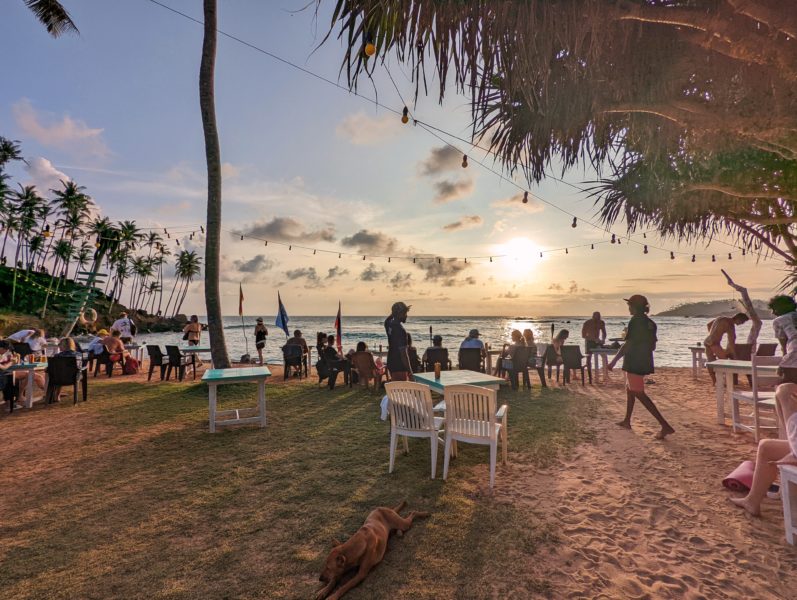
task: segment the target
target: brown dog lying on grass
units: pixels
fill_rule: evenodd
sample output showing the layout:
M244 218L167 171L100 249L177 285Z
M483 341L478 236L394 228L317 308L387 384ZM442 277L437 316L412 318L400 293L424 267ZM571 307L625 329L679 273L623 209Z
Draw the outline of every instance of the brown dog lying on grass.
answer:
M396 529L401 536L411 527L414 519L428 517L430 513L413 511L405 518L398 514L406 505L406 500L394 509L383 507L377 508L370 513L361 528L344 543L334 542L319 579L326 584L316 595L315 600L323 600L327 597L331 600L337 600L362 581L375 566L382 560L386 550L390 533ZM358 567L356 574L331 595L329 595L345 573Z

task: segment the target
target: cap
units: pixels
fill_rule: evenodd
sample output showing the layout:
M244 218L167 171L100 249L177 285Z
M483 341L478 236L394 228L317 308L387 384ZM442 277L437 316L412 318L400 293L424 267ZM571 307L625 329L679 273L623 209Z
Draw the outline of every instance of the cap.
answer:
M403 302L397 302L392 305L391 312L394 315L406 312L411 308L411 305L408 305Z
M100 329L97 333L98 336L105 336L109 335L109 333L106 329L102 328L104 329Z
M261 323L263 322L263 319L262 318L258 318L257 317L256 322Z
M471 329L468 336L472 338L479 337L480 334L478 330L478 329L473 328L475 329Z
M646 297L638 294L635 294L624 300L629 304L647 307L650 305Z

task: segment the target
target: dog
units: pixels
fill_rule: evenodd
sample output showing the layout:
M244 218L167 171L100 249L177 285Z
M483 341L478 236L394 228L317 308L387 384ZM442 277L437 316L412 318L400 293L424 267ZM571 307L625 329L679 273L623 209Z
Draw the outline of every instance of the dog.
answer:
M412 526L414 518L425 518L429 516L428 512L411 511L406 518L398 514L406 505L406 501L402 501L395 509L384 507L377 508L370 513L361 528L343 544L334 539L332 549L326 560L323 570L318 580L326 584L315 596L315 600L337 600L365 579L369 572L383 559L390 534L395 529L401 537ZM356 568L357 572L353 577L333 593L331 593L345 573Z

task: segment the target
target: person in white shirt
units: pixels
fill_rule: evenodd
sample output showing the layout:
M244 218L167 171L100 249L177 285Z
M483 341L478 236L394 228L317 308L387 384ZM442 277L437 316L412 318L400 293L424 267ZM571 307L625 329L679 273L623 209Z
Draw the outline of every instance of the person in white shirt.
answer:
M97 332L97 334L89 343L86 349L87 351L92 352L96 357L103 352L103 342L104 338L108 336L109 332L105 329L102 329Z
M121 341L126 344L131 342L134 336L132 330L133 324L126 312L122 312L117 320L111 325L111 331L116 330L120 332Z
M17 343L27 343L30 347L34 354L43 353L47 342L45 336L45 331L42 329L37 330L31 329L27 329L16 332L6 338Z
M769 303L769 307L776 317L773 322L774 333L781 345L783 353L783 358L779 364L779 371L785 383L797 383L797 303L793 297L786 295L780 295L772 298Z

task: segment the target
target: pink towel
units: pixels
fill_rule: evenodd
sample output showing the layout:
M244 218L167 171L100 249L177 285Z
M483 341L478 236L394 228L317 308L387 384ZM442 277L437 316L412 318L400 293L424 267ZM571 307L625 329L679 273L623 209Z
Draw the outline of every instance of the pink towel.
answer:
M726 477L722 482L725 487L733 491L745 492L749 490L752 484L755 465L753 461L748 460L743 462Z

